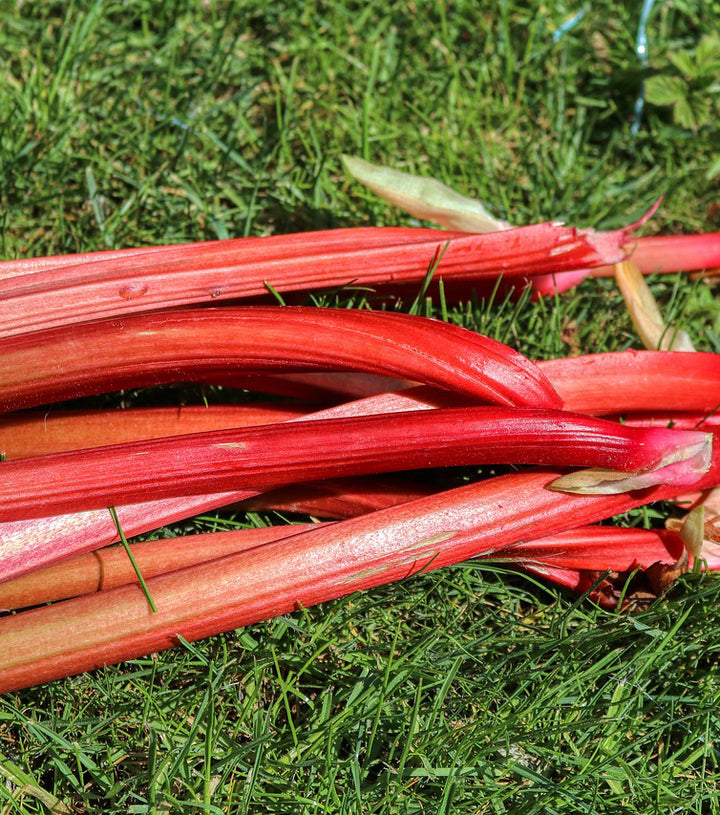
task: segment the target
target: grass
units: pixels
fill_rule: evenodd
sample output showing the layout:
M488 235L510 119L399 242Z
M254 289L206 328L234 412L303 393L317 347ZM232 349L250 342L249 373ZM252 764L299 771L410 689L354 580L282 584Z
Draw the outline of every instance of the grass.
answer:
M439 178L518 224L553 218L610 228L634 219L662 193L666 199L645 233L719 230L716 123L690 132L674 125L667 109L647 105L637 138L630 131L642 74L633 48L640 4L591 3L583 20L554 43L552 34L578 7L556 2L529 9L514 0L494 4L288 0L284 2L90 2L4 3L0 47L0 252L6 258L362 224L402 224L408 220L342 176L339 157L343 151ZM688 575L666 600L633 615L614 615L502 568L471 562L122 665L0 698L1 812L434 813L719 812L720 808L720 677L718 673L720 580ZM448 305L424 300L420 310L493 335L535 358L639 346L613 285L592 280L557 300ZM662 70L672 49L693 47L720 17L717 0L687 0L655 7L649 23L650 71ZM711 287L672 276L652 281L655 294L701 349L720 351L720 305ZM273 515L224 515L177 525L159 534L282 521ZM343 292L315 302L361 307L374 301L371 293ZM631 524L659 523L669 507L653 507L624 519ZM169 390L162 399L217 399L213 392Z

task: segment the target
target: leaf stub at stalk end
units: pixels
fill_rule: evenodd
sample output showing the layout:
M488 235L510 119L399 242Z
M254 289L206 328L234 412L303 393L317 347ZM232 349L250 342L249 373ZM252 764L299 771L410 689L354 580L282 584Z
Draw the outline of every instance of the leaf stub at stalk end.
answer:
M570 473L554 480L547 486L550 490L585 495L611 495L644 489L662 484L685 486L699 480L709 469L711 464L713 435L706 433L706 440L681 447L661 460L655 468L638 472L625 472L602 468L589 468Z

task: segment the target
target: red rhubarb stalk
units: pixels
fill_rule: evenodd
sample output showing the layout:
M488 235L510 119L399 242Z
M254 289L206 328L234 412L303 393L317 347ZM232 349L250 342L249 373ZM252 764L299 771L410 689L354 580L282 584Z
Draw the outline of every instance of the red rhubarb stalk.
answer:
M85 510L73 513L13 522L0 523L0 581L25 573L67 556L100 548L119 540L117 529L107 508L99 510ZM218 494L187 496L176 499L153 501L117 506L116 511L125 534L129 537L256 495L245 490Z
M651 401L654 410L681 413L695 411L709 414L720 405L720 354L695 352L692 356L675 352L629 350L554 359L536 363L564 398L565 409L600 415L629 412L646 412ZM324 398L334 395L353 394L358 396L364 393L365 383L359 382L353 387L355 374L350 373L343 376L341 388L335 391L332 374L314 374L312 384L325 390ZM281 383L287 378L283 375L276 375L266 385L268 392L286 393ZM417 390L407 391L402 395L412 398L418 408L429 391L422 395ZM297 397L323 396L322 391L295 391ZM439 406L445 397L436 393L433 397L433 406ZM298 387L305 379L304 373L293 376ZM410 407L394 409L415 409Z
M683 407L706 410L720 390L720 368L714 354L675 355L669 352L631 351L549 361L540 365L548 366L571 407L583 407L594 413L613 412L647 406L648 392L653 393L653 403L660 411L682 402ZM73 553L91 550L118 540L116 530L106 509L5 524L0 525L1 579L5 579ZM118 507L123 527L128 535L135 535L191 515L246 498L248 491L204 495ZM325 416L357 415L373 412L403 411L456 404L459 398L446 392L425 388L414 388L399 394L387 394L336 408ZM331 514L323 517L342 515L340 501ZM636 375L625 377L622 371L628 366ZM309 510L329 509L330 504L324 503ZM696 362L701 362L702 370L695 368ZM669 378L672 387L664 387Z
M642 237L631 240L625 245L629 256L643 275L648 275L665 272L669 273L690 272L715 269L720 266L720 232L691 235L678 235ZM526 281L540 295L551 295L569 290L588 277L611 277L615 276L614 265L605 265L589 269L542 275L527 276Z
M626 572L647 568L656 563L671 565L679 560L685 550L677 533L666 530L647 530L606 526L584 526L538 539L511 545L484 558L524 566L543 566L571 570ZM0 609L13 610L98 592L137 582L137 575L124 549L118 545L89 553L81 554L10 580L0 583ZM133 556L145 579L203 563L260 546L266 546L286 537L320 527L307 523L289 526L269 527L192 535L160 541L148 541L131 544ZM710 567L720 566L717 556Z
M688 272L714 269L720 266L720 232L688 235L649 236L629 240L626 245L629 256L644 274L653 274L663 272ZM605 266L592 271L593 276L613 276L612 267Z
M484 235L406 228L357 228L164 247L146 251L131 250L101 254L96 261L87 256L71 264L53 259L34 262L10 261L4 270L0 264L0 337L94 319L189 304L256 296L267 293L268 283L281 292L342 286L422 280L431 266L438 262L437 273L444 277L460 274L489 277L562 271L620 262L627 254L622 248L629 231L625 229L606 233L546 223Z
M420 498L437 492L437 487L404 474L400 476L381 476L335 479L293 485L262 493L239 502L235 505L238 510L245 512L273 510L283 513L293 513L331 520L342 520Z
M101 509L12 522L0 523L0 580L5 580L73 554L95 550L119 540L117 530L107 509ZM115 507L126 536L134 536L173 522L207 511L256 496L256 490L236 491L187 496L173 499L120 505ZM331 487L327 499L319 497L323 510L333 510L323 517L345 517L355 504L374 500L377 495L390 491L383 504L395 503L394 495L398 490L397 486L376 483L376 488L354 487L355 495L332 497L338 490ZM336 406L315 414L309 414L306 419L365 415L391 409L392 397L382 395ZM413 392L428 392L424 407L458 400L454 395L434 389L417 389ZM403 401L395 410L408 410ZM370 495L365 499L359 493L367 489ZM409 497L415 497L427 491Z
M237 503L242 511L269 509L313 515L330 519L341 519L416 499L434 491L427 486L404 478L400 480L375 477L294 485L290 491L282 489L261 495L248 490L194 496L126 505L115 507L124 532L128 538L207 511ZM107 508L0 524L0 581L22 575L72 555L93 551L118 541L117 529Z
M536 540L522 542L512 545L493 555L493 559L506 560L523 565L539 564L577 570L629 572L639 568L646 569L656 563L675 564L685 551L682 542L676 533L664 529L650 530L609 526L582 526Z
M96 448L4 462L0 487L0 521L13 521L177 496L244 489L259 491L301 481L428 467L502 463L561 464L565 466L601 468L599 480L605 490L619 491L664 482L683 486L694 482L708 467L712 436L701 432L632 428L599 419L557 411L482 407L447 409L285 423L235 430L217 431ZM594 488L588 479L578 474L562 488L587 491Z
M398 314L297 307L247 307L191 310L135 315L115 321L101 321L14 337L0 343L0 409L9 410L126 387L186 380L207 381L214 372L225 370L361 370L423 382L501 404L560 407L560 399L534 364L501 343L440 321Z

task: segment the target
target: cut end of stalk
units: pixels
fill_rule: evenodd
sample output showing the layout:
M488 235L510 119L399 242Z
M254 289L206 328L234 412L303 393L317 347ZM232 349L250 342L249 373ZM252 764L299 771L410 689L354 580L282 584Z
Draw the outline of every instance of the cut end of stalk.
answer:
M702 434L707 437L701 441L681 447L664 457L654 469L637 472L626 472L602 468L593 468L577 471L560 477L549 484L548 488L555 491L586 495L611 495L649 488L663 484L683 486L696 482L709 470L711 463L713 438L711 434Z

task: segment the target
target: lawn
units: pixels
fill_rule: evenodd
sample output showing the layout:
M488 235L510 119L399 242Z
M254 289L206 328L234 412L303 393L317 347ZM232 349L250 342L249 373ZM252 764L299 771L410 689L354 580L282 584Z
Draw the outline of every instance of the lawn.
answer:
M719 0L683 0L654 6L647 24L648 66L635 53L641 3L546 3L392 0L381 2L141 0L97 2L3 2L0 45L0 258L13 258L358 225L407 225L415 222L345 176L339 158L344 152L441 180L517 225L551 220L610 229L632 222L665 196L642 234L720 231L720 135L717 87L703 75L687 81L684 103L693 116L649 100L637 116L644 76L684 77L672 55L696 59L699 41L720 27ZM504 567L471 561L180 648L0 698L0 812L428 813L720 812L720 579L687 574L667 596L644 611L613 613ZM533 359L641 347L612 280L587 280L570 293L540 301L473 298L456 305L421 299L420 311L496 337ZM698 349L720 352L720 303L716 287L676 274L649 281L665 313L688 332ZM161 530L158 535L290 522L297 517L225 511ZM222 398L214 389L190 387L112 395L109 404L195 403ZM305 302L357 307L377 304L372 292L347 290ZM656 504L622 518L627 525L661 525L674 507ZM438 486L474 477L474 472L435 472ZM413 299L383 306L408 311Z

